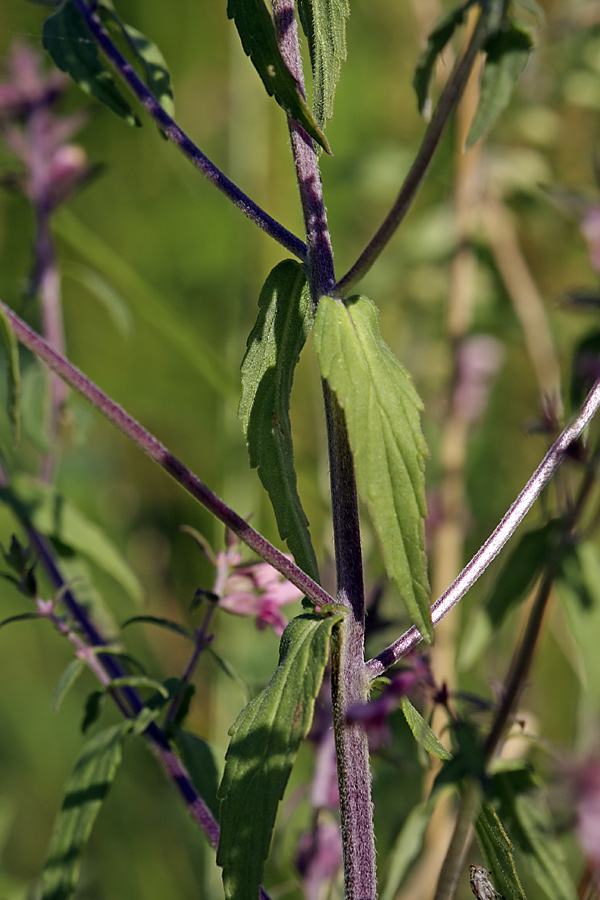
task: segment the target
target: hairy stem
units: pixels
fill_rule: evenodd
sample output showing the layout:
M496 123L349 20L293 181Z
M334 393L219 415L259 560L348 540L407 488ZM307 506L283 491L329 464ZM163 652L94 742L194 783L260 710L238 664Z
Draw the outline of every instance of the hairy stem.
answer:
M62 379L90 402L179 484L219 519L247 545L297 587L319 606L334 602L329 594L280 551L271 544L213 492L192 472L150 433L76 367L52 348L7 306L0 301L0 305L4 311L19 341L57 373Z
M573 423L564 430L552 446L535 472L492 534L470 561L453 583L432 606L432 619L434 626L451 611L478 579L508 541L566 456L572 444L577 441L600 407L600 380L598 380L588 395L581 411ZM370 677L375 678L410 652L423 639L417 629L413 627L367 664Z
M161 130L166 136L200 172L255 224L302 261L306 259L306 247L303 242L269 215L243 192L206 156L163 108L158 101L117 48L104 28L98 16L87 4L84 0L73 0L83 17L89 30L97 44L108 60Z

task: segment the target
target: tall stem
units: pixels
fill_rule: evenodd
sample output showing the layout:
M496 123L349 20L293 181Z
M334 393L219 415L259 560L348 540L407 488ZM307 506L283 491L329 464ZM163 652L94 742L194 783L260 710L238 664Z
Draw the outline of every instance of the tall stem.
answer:
M332 646L332 696L343 839L345 892L347 900L373 900L376 896L376 868L371 793L371 777L367 737L364 724L347 725L346 712L353 703L366 701L368 687L364 659L364 594L358 506L353 459L349 444L344 415L325 380L323 390L328 439L338 602L350 608L351 614L344 617ZM311 139L297 123L290 119L289 126L292 150L299 186L308 246L307 271L315 310L320 297L331 292L335 283L333 256L324 203L317 156ZM274 17L281 53L302 91L304 87L295 13L294 0L273 0Z

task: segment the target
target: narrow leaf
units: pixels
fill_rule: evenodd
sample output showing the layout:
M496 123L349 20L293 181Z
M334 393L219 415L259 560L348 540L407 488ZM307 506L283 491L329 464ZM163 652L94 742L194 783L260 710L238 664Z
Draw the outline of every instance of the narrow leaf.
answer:
M511 900L526 900L525 895L516 870L513 853L514 847L493 807L488 801L483 801L475 823L476 836L496 889L502 896Z
M7 401L7 408L12 434L14 446L18 447L21 431L21 384L18 349L17 341L4 311L0 310L0 341L2 345L5 363L8 390Z
M418 60L413 79L413 86L416 92L419 112L428 120L431 112L431 103L429 92L433 70L436 60L452 37L456 29L462 24L469 4L467 3L449 11L441 17L430 34L426 46Z
M177 727L173 732L176 747L196 789L213 814L218 817L219 807L217 796L219 776L213 752L209 744L196 735Z
M52 699L52 708L54 712L58 712L64 698L79 676L85 668L85 662L81 659L74 659L66 668L61 675L56 685Z
M101 102L130 124L139 126L140 122L127 101L118 89L110 72L101 63L95 43L86 25L85 21L72 0L67 0L55 13L45 21L43 28L43 45L58 68L69 74L82 90Z
M407 697L403 697L401 703L402 712L417 743L430 753L439 759L444 760L452 759L452 755L447 749L439 740L427 722L415 708Z
M22 621L33 620L39 620L41 617L39 613L35 612L25 612L27 613L17 614L12 616L5 619L0 622L0 628L2 628L6 625Z
M394 900L411 865L418 857L422 849L426 831L436 804L430 799L416 805L408 815L389 855L387 862L387 872L380 895L380 900Z
M350 13L349 0L299 0L298 9L300 20L309 45L313 76L313 111L319 124L322 129L326 121L332 117L335 91L339 80L342 64L346 58L346 20Z
M12 508L18 516L30 523L41 533L82 554L115 579L134 601L141 602L142 588L135 574L114 545L99 527L91 522L75 507L57 492L54 487L31 478L19 476L13 479L9 486L0 488L0 500Z
M295 79L287 67L279 49L273 20L263 0L228 0L227 11L228 17L234 20L245 52L250 58L262 80L268 94L274 98L287 114L301 125L311 137L330 154L330 149L326 139L309 109Z
M242 365L242 393L238 411L248 446L250 465L258 468L258 474L271 499L281 537L286 540L297 564L315 580L319 580L317 563L308 528L308 522L297 492L289 409L294 372L302 349L313 323L312 306L303 266L292 260L285 260L275 267L265 282L259 298L259 315L248 339L246 352Z
M600 701L600 655L598 651L598 636L600 632L600 555L597 547L589 541L584 541L573 546L567 547L561 556L556 583L557 591L567 618L570 633L575 642L578 653L578 674L585 688L583 699L585 705L591 712L596 710Z
M148 615L142 615L133 617L125 621L121 626L122 629L132 624L140 623L147 624L152 624L175 633L190 640L194 641L194 636L192 631L184 626L171 620L165 618Z
M492 36L485 45L487 56L482 79L479 103L466 143L467 150L490 129L507 106L516 83L524 70L533 46L532 39L528 32L513 23L509 23L507 27L503 28Z
M379 541L388 574L395 582L412 621L430 644L433 640L424 544L424 519L426 512L423 468L427 449L420 425L421 402L408 374L380 336L377 309L366 297L352 297L343 303L324 296L320 301L315 322L314 343L322 376L327 380L344 412L356 470L358 489L367 507Z
M54 827L47 860L42 874L42 900L67 900L76 887L81 855L89 838L93 825L116 774L122 755L122 743L130 724L124 723L98 733L86 744L67 783L64 802Z
M279 665L269 684L240 714L230 730L231 739L227 753L225 770L219 790L221 802L221 831L217 861L223 868L223 881L227 900L253 900L257 898L279 804L301 741L307 734L312 721L315 699L319 690L328 656L332 630L342 617L302 615L288 625L281 639Z

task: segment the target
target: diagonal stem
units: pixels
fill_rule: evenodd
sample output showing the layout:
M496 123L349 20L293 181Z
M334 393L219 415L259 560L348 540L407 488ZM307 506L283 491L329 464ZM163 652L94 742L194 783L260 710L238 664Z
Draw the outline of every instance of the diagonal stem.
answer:
M306 245L267 213L249 197L233 182L206 156L163 108L155 97L117 48L104 28L97 14L87 4L84 0L73 0L95 41L108 60L161 130L166 136L200 172L255 224L302 261L306 259Z

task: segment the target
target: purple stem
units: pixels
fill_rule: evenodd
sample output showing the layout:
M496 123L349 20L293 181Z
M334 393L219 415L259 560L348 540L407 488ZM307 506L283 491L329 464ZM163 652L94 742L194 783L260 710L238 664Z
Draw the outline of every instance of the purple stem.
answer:
M0 300L1 305L19 341L42 360L68 384L83 396L196 499L218 518L248 546L311 599L318 607L334 602L329 594L280 551L271 544L223 501L148 431L77 368L54 349Z
M432 620L435 627L462 598L478 579L508 541L568 453L570 447L581 435L600 407L600 378L589 393L579 414L573 423L564 430L548 452L526 485L494 531L452 584L432 606ZM370 678L376 678L409 653L423 638L415 626L366 664Z
M306 258L307 247L303 242L274 219L237 187L197 146L162 107L154 95L139 77L133 68L121 54L104 28L97 14L82 0L73 0L83 17L92 36L108 60L162 131L193 165L239 209L255 224L302 261Z

